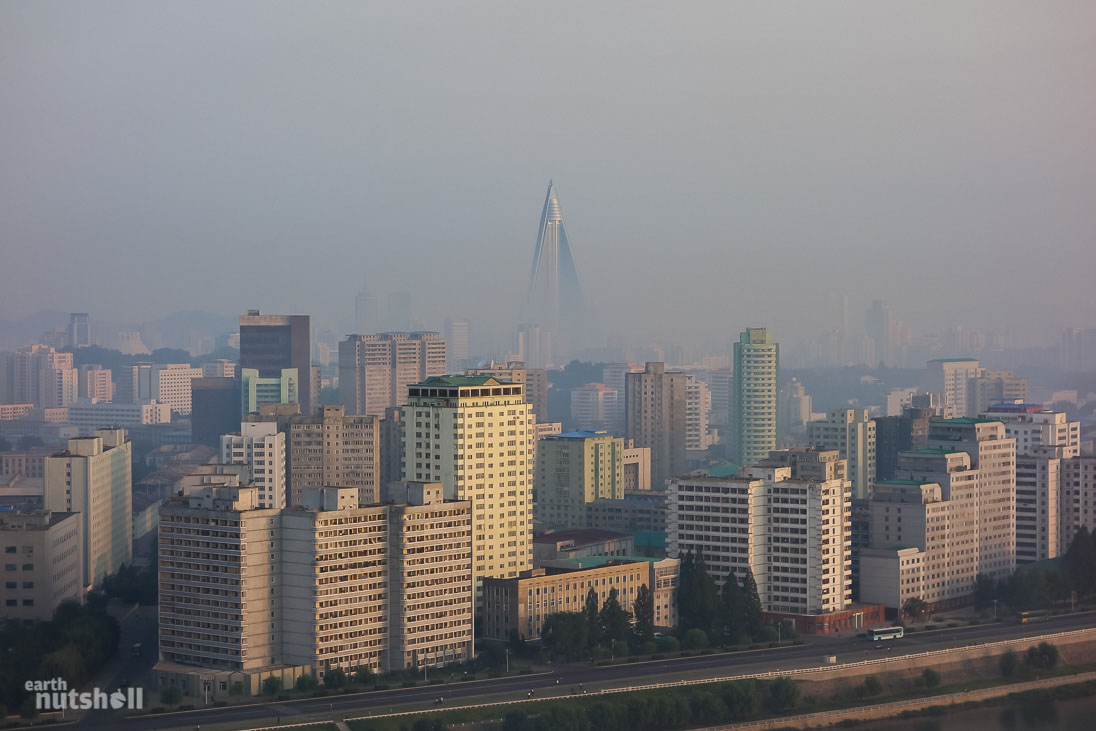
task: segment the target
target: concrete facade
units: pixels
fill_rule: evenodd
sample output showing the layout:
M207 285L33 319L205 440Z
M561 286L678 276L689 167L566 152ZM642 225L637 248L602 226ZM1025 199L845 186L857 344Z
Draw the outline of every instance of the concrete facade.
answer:
M837 409L828 412L825 420L808 422L807 427L807 437L810 444L823 449L837 449L842 459L847 460L849 479L852 484L854 499L869 500L871 496L876 477L876 422L869 418L868 409Z
M221 435L221 463L228 464L246 465L248 469L249 484L257 489L259 506L263 508L285 508L287 503L287 455L285 434L280 432L276 422L243 422L239 433Z
M56 608L64 601L83 602L83 519L76 513L45 511L32 513L0 512L0 585L3 589L0 605L0 618L11 620L44 621L51 619Z
M775 449L778 430L778 392L779 346L765 328L747 328L734 345L734 388L732 414L733 461L740 466L746 466L765 459L770 451Z
M358 489L360 504L372 504L380 501L381 495L379 480L380 464L382 457L380 419L375 416L346 416L343 406L323 405L311 417L297 416L290 418L288 428L289 484L291 489L290 504L298 505L304 490L323 487L351 487Z
M401 406L407 402L408 387L430 377L443 375L446 371L446 342L435 332L385 332L383 333L351 335L339 344L339 399L349 415L383 416L387 408Z
M625 373L625 434L636 446L650 449L652 489L663 489L667 479L686 471L686 429L687 375L681 372L666 372L664 363L648 361L642 373Z
M606 432L579 431L549 436L537 441L534 517L547 529L576 528L586 526L586 504L599 499L614 499L623 497L622 455L625 441Z

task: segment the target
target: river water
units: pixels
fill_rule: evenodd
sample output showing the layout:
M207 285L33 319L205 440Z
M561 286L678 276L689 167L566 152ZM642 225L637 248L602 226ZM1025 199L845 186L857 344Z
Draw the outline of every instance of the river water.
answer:
M944 716L874 721L867 722L857 728L870 728L877 731L1090 731L1096 728L1096 696L1045 703L1027 704L1016 703L948 712Z

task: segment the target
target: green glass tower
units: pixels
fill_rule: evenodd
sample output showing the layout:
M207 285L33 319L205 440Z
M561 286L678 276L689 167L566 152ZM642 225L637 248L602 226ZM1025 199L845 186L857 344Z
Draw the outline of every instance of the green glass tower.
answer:
M778 375L779 347L765 328L746 328L734 345L734 386L733 427L734 461L740 466L752 465L768 456L769 451L776 448L778 403Z

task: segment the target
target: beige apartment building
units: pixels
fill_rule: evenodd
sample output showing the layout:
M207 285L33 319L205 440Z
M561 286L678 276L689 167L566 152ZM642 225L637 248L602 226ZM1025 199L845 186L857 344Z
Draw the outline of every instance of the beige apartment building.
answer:
M13 353L0 353L0 403L16 404L31 403L40 408L55 408L64 407L77 400L79 393L79 373L73 366L73 353L58 352L50 345L35 344L25 346Z
M1062 462L1062 481L1060 537L1060 550L1064 553L1073 541L1079 528L1084 527L1091 533L1096 532L1096 456L1088 454L1074 457Z
M227 465L245 465L248 471L247 482L258 490L260 506L264 508L285 508L287 503L287 473L286 469L287 455L285 434L279 431L276 421L241 422L241 432L221 436L221 463Z
M620 432L621 427L621 413L623 409L617 404L622 393L601 383L588 383L581 387L573 389L571 393L570 406L571 417L579 430Z
M548 436L538 441L536 457L536 500L534 516L548 530L585 527L586 523L586 504L601 499L617 499L623 497L623 476L622 461L625 441L606 432L577 431Z
M493 363L486 367L466 370L466 375L493 377L500 381L524 385L526 400L531 404L534 418L537 422L547 422L549 418L548 409L548 390L549 386L547 372L544 368L526 368L522 361L509 361L504 366Z
M79 398L93 399L98 402L110 402L113 398L113 388L112 371L96 364L87 364L80 367L79 372Z
M83 559L82 586L89 587L98 585L106 575L116 573L123 563L132 561L132 443L126 439L126 431L119 429L99 429L92 436L69 439L68 448L45 459L44 467L44 495L45 509L52 512L74 512L80 514L83 525Z
M340 401L350 415L368 415L382 417L388 407L401 407L407 400L408 386L446 373L446 342L435 332L386 332L382 333L349 336L339 344L339 383Z
M627 438L632 439L635 446L651 449L650 457L652 489L664 489L665 480L686 471L686 423L687 375L680 372L666 372L664 363L648 362L641 373L625 373L625 429Z
M409 501L401 504L360 506L355 488L305 490L301 505L281 510L260 508L255 488L210 487L166 503L160 511L160 676L175 679L189 666L236 671L246 676L269 673L272 668L292 668L321 677L333 667L348 671L361 665L382 672L465 661L471 656L473 633L473 593L471 555L471 506L466 502L444 502L440 484L408 484L395 497Z
M151 401L168 405L172 411L188 416L192 409L192 380L202 377L202 369L185 364L158 364L142 363L120 369L115 376L114 401L121 403L145 403Z
M477 584L486 577L511 578L532 567L532 495L534 468L530 433L534 425L530 404L525 401L522 384L505 383L488 376L442 376L412 385L401 415L405 479L443 483L446 499L470 501L474 509L474 567Z
M382 457L380 418L372 415L360 416L347 416L343 406L323 405L317 409L313 416L295 416L289 419L288 439L290 499L292 505L298 505L304 490L325 487L353 487L359 491L359 499L362 504L374 504L380 501L379 477Z
M753 574L764 610L788 614L819 614L845 610L851 603L851 487L846 475L846 463L835 450L801 449L772 451L768 458L749 468L745 476L713 477L701 472L672 479L667 496L669 506L668 529L669 555L703 554L709 570L720 585L732 574L740 578L748 568Z
M853 499L867 500L871 498L876 475L876 422L870 418L868 409L836 409L827 413L825 420L812 421L807 424L807 435L808 443L823 449L837 449L841 458L847 461L850 481L853 485Z
M83 573L83 521L77 513L40 511L31 513L0 512L0 582L2 602L0 618L9 620L36 621L49 620L58 606L65 601L82 602L84 594Z
M676 595L679 575L679 561L675 559L656 560L628 557L588 557L550 562L548 566L522 572L518 577L484 580L483 636L502 640L509 639L511 630L516 630L523 640L539 638L546 618L553 613L583 611L588 591L593 589L597 595L600 610L612 589L616 589L619 603L626 612L631 612L638 588L645 586L652 591L656 626L670 628L677 625Z
M687 451L703 451L716 442L716 436L710 428L710 417L712 406L712 396L708 385L692 374L688 374L686 382L686 410L685 433L685 447Z
M652 490L650 458L652 451L648 448L634 446L634 440L626 439L622 453L622 484L624 493L643 491L648 491Z

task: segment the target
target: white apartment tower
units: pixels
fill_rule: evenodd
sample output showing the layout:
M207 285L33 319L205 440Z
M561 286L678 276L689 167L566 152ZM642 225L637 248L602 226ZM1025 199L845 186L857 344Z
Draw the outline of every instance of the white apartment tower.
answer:
M123 563L132 561L132 446L122 429L101 429L94 432L94 436L70 439L66 450L46 458L44 472L45 509L52 512L75 512L81 514L83 525L83 552L84 558L82 586L97 586L106 575L116 573Z
M259 507L264 508L285 508L287 500L286 457L286 442L284 433L279 432L277 423L272 421L260 422L242 422L241 433L221 435L221 464L244 464L248 466L252 485L257 488Z
M503 382L488 376L440 376L409 386L408 403L403 407L400 419L403 439L403 471L404 479L443 483L446 499L471 501L474 509L474 567L477 591L483 577L510 578L532 566L532 489L534 466L530 433L533 427L532 406L525 401L522 385Z
M706 384L691 374L686 379L686 404L685 447L687 451L705 451L713 442L713 435L710 430L709 425L712 406L712 393Z
M765 459L770 451L775 449L778 426L778 385L779 347L765 328L747 328L734 345L734 389L732 411L732 437L734 445L733 461L740 466L747 466Z
M875 480L876 462L876 426L867 409L837 409L828 412L825 420L808 422L807 427L807 437L810 444L825 449L835 449L839 451L841 458L847 460L849 477L853 487L853 499L870 500Z
M839 611L851 605L851 498L845 463L835 450L798 449L776 451L738 477L712 477L702 472L671 479L668 494L668 536L670 556L702 553L710 572L720 585L732 572L740 578L748 567L754 575L764 610L797 614L815 614Z

